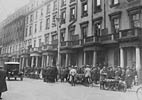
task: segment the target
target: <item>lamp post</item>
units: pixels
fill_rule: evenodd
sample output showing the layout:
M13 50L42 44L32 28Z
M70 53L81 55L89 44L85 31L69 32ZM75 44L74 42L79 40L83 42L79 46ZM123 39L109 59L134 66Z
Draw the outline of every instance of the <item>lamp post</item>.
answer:
M58 41L58 48L57 46L58 49L57 54L58 52L57 59L57 66L59 69L60 65L60 59L61 61L60 52L60 44L61 46L60 39L60 26L61 28L60 24L61 20L59 10L59 0L58 0L58 4L57 9L58 10L57 15L57 19L56 17L57 23L57 27Z
M58 52L57 50L58 53L57 58L58 56L57 61L57 66L60 67L60 58L61 60L60 55L60 44L61 46L60 39L60 23L61 19L60 18L56 18L57 20L57 28L58 40L58 48L57 46Z

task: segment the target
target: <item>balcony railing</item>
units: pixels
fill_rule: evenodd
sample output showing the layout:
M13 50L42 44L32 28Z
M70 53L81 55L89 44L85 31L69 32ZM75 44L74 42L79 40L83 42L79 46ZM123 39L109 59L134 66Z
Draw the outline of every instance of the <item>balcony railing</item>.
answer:
M88 36L90 37L86 37L84 43L87 44L85 43L89 44L87 43L93 43L98 42L98 37L92 36Z
M114 41L118 40L119 36L119 34L117 33L113 33L115 34L109 34L101 36L100 35L100 40L101 42L106 41Z
M69 41L65 41L61 42L61 47L67 47L71 46L71 43L73 42Z
M119 33L119 39L126 38L130 38L139 36L142 30L141 28L132 28L134 29L129 29L121 30Z
M34 48L30 48L30 52L34 52L39 50L38 47L32 47Z
M47 43L48 44L44 44L42 47L42 50L47 50L52 49L52 45Z
M72 46L81 46L83 44L83 40L81 39L77 40L72 41Z

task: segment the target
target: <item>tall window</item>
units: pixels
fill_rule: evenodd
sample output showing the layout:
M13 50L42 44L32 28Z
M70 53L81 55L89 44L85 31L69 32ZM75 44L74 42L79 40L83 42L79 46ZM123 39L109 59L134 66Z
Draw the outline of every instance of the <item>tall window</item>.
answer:
M62 0L61 5L62 7L66 5L66 0Z
M53 3L53 11L57 9L57 0L55 0Z
M57 42L58 36L59 35L55 34L53 35L52 36L52 44L57 44L58 40Z
M26 28L25 33L25 37L27 37L28 32L28 28Z
M56 27L56 14L53 15L52 23L52 27Z
M36 47L36 40L34 40L34 47Z
M46 12L46 14L49 14L50 12L50 5L47 5Z
M32 26L30 26L29 31L29 37L32 33Z
M82 17L89 15L88 14L88 1L84 1L83 3L82 1Z
M33 15L30 15L30 22L34 21L33 20Z
M111 28L113 33L118 33L120 29L120 24L121 12L115 12L115 14L113 13L109 15L111 20Z
M45 37L45 43L47 43L48 45L49 41L49 34L46 34Z
M40 31L42 31L42 20L40 23Z
M139 13L131 15L131 26L134 27L140 27L140 14Z
M39 40L39 48L42 44L41 41L41 37Z
M97 13L95 12L100 12L102 10L101 5L101 0L94 0L94 12Z
M61 12L61 24L64 24L65 23L66 15L66 11L65 10Z
M76 17L75 11L75 7L71 7L70 10L70 21L74 20Z
M83 39L87 37L88 29L88 22L83 23L81 25L81 29L82 37Z
M50 27L50 18L47 18L46 21L46 29L49 29Z
M35 24L35 34L37 31L37 24Z
M43 15L43 8L41 8L41 18Z
M28 24L29 17L27 15L26 20L26 24Z
M100 20L96 21L94 23L94 36L96 36L96 37L101 35L101 27L102 21Z
M65 29L61 29L61 30L60 34L61 32L61 37L60 38L62 43L65 39Z

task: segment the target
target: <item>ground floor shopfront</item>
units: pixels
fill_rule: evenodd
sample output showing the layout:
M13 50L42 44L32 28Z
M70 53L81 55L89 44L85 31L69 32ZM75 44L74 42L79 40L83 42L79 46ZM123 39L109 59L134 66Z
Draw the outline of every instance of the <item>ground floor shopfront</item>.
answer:
M72 65L75 66L75 65L81 67L84 65L87 65L96 66L97 64L102 65L101 67L102 69L103 65L110 66L114 67L119 66L125 69L127 69L129 67L135 67L137 71L139 80L141 80L138 82L142 83L142 51L142 47L137 45L133 45L133 43L128 43L132 45L130 45L122 43L123 44L104 45L106 46L97 47L93 46L81 48L68 50L61 50L61 66L64 67Z

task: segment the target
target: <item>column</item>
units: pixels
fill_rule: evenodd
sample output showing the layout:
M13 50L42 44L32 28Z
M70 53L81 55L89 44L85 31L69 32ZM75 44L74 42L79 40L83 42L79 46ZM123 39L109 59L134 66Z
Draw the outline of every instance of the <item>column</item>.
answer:
M28 64L28 57L26 57L26 67L30 66Z
M82 64L86 65L86 52L84 50L84 63Z
M96 64L97 52L95 50L93 53L93 66L96 66Z
M120 67L124 68L124 49L122 48L120 48Z
M23 56L22 67L23 70L24 66L25 58Z
M140 48L138 47L136 47L136 70L139 71L140 69Z
M40 67L38 65L38 56L36 56L36 67Z
M46 66L51 65L49 62L49 55L45 56L47 57L46 62ZM50 62L51 62L51 61L50 60Z
M32 68L34 65L34 56L32 56L31 65Z
M138 47L136 47L136 68L138 76L138 84L142 84L142 71L141 64L140 59L141 61L140 57L141 53L140 55L140 48Z
M20 57L20 69L22 69L22 57Z
M65 67L69 66L68 65L69 54L66 54L66 56Z
M41 68L44 68L44 56L42 56L42 63Z

